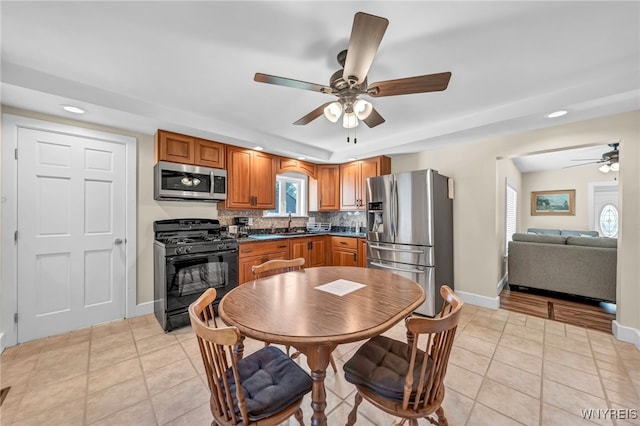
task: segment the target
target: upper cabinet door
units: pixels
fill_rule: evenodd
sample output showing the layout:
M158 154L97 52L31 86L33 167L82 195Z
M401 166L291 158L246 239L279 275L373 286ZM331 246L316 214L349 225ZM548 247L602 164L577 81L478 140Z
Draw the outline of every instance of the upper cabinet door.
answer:
M188 136L160 130L156 134L157 158L158 161L165 161L190 164L194 164L194 138Z
M318 211L336 211L340 209L340 165L317 165L317 181Z
M238 147L228 146L227 151L228 182L226 209L254 209L269 210L275 208L275 189L276 159L272 155Z
M195 138L194 159L194 163L197 165L207 167L225 169L225 145L217 142L203 139Z
M253 208L265 210L275 209L276 205L275 196L276 168L276 157L262 152L252 151L251 182L251 194L255 197Z
M252 152L253 151L229 146L227 150L227 171L228 175L226 208L231 209L252 209L251 179L251 164Z
M340 183L341 181L340 209L349 210L357 210L359 207L359 200L360 188L362 185L360 177L360 162L358 161L340 165Z

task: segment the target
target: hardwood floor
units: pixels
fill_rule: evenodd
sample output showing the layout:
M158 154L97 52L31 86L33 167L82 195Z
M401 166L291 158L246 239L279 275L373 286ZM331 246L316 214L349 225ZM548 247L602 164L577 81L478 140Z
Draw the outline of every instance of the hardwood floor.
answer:
M507 310L526 314L542 318L547 318L577 326L612 333L612 322L615 318L615 305L581 298L562 295L550 292L546 292L530 289L510 289L507 284L500 294L500 307Z

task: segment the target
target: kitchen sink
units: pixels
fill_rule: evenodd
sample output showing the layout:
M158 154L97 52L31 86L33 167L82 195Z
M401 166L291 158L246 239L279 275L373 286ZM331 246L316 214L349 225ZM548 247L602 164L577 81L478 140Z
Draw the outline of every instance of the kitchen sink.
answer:
M270 240L274 239L287 238L287 236L286 235L278 234L257 234L253 235L250 235L249 238L259 240Z

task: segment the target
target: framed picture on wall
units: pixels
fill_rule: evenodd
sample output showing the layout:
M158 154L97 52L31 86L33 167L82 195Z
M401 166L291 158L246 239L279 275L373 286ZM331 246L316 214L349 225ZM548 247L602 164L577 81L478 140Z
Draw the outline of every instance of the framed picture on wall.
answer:
M531 193L531 215L575 215L575 190L556 190L552 191L537 191Z

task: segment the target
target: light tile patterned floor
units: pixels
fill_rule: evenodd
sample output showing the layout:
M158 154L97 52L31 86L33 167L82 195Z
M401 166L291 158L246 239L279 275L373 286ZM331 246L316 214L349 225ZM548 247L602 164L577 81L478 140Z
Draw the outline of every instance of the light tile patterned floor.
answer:
M581 409L599 410L614 409L618 416L637 413L640 408L640 352L632 345L616 341L611 335L502 310L494 311L465 305L446 379L447 389L444 407L451 425L561 425L588 424L623 425L640 424L638 419L610 419L611 412L599 411L601 419L582 420ZM208 404L208 392L196 340L188 327L165 335L152 315L106 324L24 344L6 349L0 359L1 368L0 387L12 387L0 411L1 425L209 425L211 420ZM343 425L353 403L353 387L344 380L341 367L360 344L341 345L335 354L339 372L328 371L326 380L328 425ZM359 409L357 425L392 425L394 419L364 402ZM405 339L404 327L398 325L385 334L398 339ZM248 340L245 350L247 354L261 347L262 343ZM308 425L311 411L308 397L304 403L305 419Z

